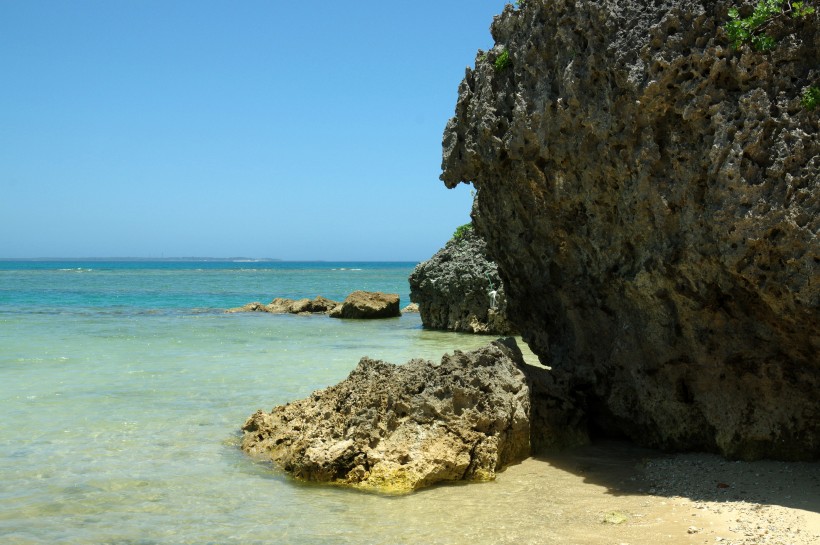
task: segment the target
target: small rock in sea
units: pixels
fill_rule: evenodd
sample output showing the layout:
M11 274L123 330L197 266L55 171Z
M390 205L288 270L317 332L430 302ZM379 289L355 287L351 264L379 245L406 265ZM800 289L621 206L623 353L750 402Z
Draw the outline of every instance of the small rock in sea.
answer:
M355 291L349 295L342 303L329 312L329 316L334 318L355 319L365 319L397 317L401 315L399 307L399 296L396 294L389 294L378 292Z
M257 302L249 303L241 307L232 308L224 311L228 313L251 312L265 312L275 314L306 314L327 313L337 307L340 303L331 300L321 296L317 296L313 300L305 298L298 300L278 297L274 299L267 305Z

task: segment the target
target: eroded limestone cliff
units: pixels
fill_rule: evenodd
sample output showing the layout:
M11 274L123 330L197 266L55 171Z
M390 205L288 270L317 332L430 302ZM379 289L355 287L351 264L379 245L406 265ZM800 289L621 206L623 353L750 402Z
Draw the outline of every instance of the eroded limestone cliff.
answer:
M519 10L509 5L491 26L496 47L479 55L460 86L456 113L445 129L442 180L450 187L470 181L478 191L472 219L505 283L511 316L532 348L569 385L576 406L592 428L663 448L714 450L733 458L820 458L820 212L818 114L800 106L802 90L820 82L818 15L775 23L770 30L779 44L769 53L731 48L723 28L730 3L721 1L527 0Z

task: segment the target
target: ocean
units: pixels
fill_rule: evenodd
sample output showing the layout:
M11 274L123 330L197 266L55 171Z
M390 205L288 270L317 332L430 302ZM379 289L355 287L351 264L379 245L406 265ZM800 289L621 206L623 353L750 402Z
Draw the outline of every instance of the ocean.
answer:
M482 491L471 500L464 487L443 487L399 498L297 482L268 464L252 461L237 448L241 424L259 408L267 410L343 380L363 355L398 363L417 357L438 360L444 352L475 348L491 340L486 337L423 330L418 314L373 321L348 321L319 316L274 315L258 313L226 314L223 310L253 301L268 302L275 297L303 298L320 295L337 300L358 289L399 293L402 307L409 303L407 278L415 263L1 261L0 268L0 542L6 544L326 544L473 543L486 533L486 516L469 509L470 500L481 505L492 485L470 485Z
M636 469L657 455L625 444L541 455L501 471L493 482L442 485L404 496L386 496L339 487L299 482L267 463L252 460L239 450L240 427L257 408L267 410L343 380L364 355L401 364L416 357L438 360L446 352L482 347L491 337L423 330L418 313L378 321L223 311L253 301L322 295L339 301L357 288L399 293L402 305L409 303L407 278L415 263L0 261L0 545L633 545L701 543L707 534L692 534L692 523L708 532L707 542L729 534L723 522L702 517L701 506L671 497L648 496ZM612 515L629 521L618 525L602 523Z

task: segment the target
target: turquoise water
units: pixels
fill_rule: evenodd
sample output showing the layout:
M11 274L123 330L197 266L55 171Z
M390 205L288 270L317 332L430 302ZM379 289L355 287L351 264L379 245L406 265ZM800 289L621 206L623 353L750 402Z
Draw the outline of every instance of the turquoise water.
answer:
M474 543L487 533L486 524L472 517L468 504L481 505L489 485L477 485L482 497L453 496L444 488L402 498L390 498L341 489L297 483L267 465L251 461L237 449L238 430L246 418L260 407L266 410L343 379L364 355L400 363L415 357L437 359L445 352L484 345L488 338L422 330L418 314L377 321L342 321L325 317L258 314L225 314L222 310L256 300L266 302L277 296L342 298L356 288L399 293L402 305L409 303L407 279L414 263L246 263L0 262L0 517L0 542L13 544L68 543L86 544L257 543L329 544L350 543ZM456 510L466 519L458 526L452 526Z

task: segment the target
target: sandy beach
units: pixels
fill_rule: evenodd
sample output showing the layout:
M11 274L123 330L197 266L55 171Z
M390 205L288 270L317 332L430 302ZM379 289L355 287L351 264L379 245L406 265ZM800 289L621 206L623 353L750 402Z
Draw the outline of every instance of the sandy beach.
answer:
M752 462L732 462L710 454L665 454L612 441L527 460L499 475L499 482L513 495L526 498L529 519L562 517L571 523L560 527L560 535L538 537L518 527L514 532L524 543L576 543L630 545L666 543L673 544L696 544L749 545L753 544L806 545L820 543L820 463ZM539 491L549 494L541 507L531 503ZM548 509L549 513L538 514L538 509ZM552 523L550 533L558 529Z
M668 454L618 441L602 441L595 444L527 460L506 470L497 479L506 485L518 482L521 494L526 494L525 479L532 479L534 489L560 491L561 496L572 496L578 505L568 507L581 524L572 524L578 534L569 543L611 543L617 545L719 543L723 545L812 545L820 543L820 463L781 462L766 460L751 462L728 461L716 455L703 453ZM519 345L528 364L542 367L537 358L519 337Z

